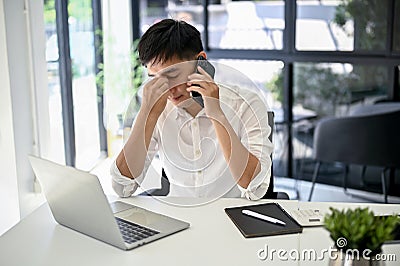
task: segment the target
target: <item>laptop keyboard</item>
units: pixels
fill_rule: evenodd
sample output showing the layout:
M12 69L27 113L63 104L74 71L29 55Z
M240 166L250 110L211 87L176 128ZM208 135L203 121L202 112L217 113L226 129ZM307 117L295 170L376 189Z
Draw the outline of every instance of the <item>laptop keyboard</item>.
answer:
M154 235L158 234L160 232L141 226L131 222L126 221L116 217L116 220L123 237L124 241L129 244L136 242Z

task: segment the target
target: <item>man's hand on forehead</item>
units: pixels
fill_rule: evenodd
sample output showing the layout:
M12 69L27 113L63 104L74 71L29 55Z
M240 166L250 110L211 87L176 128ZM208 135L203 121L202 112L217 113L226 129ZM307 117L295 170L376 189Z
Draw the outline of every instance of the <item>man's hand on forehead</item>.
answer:
M192 67L194 72L194 68L192 66L194 61L182 61L184 62L179 62L174 64L168 65L164 67L161 64L159 67L155 68L152 67L148 68L148 76L151 77L163 76L169 78L177 78L179 75L188 75L192 73L191 68L192 70ZM186 76L184 77L187 78Z
M174 77L179 74L178 71L178 70L180 70L175 67L168 67L165 69L163 69L156 73L148 73L148 76L151 77L158 77L160 76L169 77L173 76Z
M170 66L172 67L169 67L165 69L164 69L157 73L161 76L164 76L168 78L172 78L176 77L180 74L180 70L179 68L175 66Z

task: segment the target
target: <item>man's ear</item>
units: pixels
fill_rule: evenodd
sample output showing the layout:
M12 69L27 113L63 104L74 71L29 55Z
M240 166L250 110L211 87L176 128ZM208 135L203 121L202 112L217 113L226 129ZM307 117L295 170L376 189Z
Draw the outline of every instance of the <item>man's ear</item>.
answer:
M201 56L206 59L207 59L207 55L205 51L200 51L202 52L198 53L196 58L199 58Z

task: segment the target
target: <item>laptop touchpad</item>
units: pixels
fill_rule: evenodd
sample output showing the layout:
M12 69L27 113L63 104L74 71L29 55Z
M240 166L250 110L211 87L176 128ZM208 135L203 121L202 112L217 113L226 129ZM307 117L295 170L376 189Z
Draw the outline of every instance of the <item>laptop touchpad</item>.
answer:
M113 214L127 210L136 207L134 206L120 201L116 201L111 203L110 202L110 206L112 210Z

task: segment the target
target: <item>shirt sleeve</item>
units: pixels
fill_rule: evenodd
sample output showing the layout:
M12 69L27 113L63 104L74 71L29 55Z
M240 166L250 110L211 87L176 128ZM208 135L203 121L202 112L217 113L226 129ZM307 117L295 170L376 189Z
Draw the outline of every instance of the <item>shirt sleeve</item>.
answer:
M112 186L117 195L121 197L130 197L137 189L143 180L154 157L154 156L158 150L157 132L157 128L155 128L155 131L150 142L149 147L146 158L145 157L144 167L142 172L139 176L132 179L121 174L116 164L116 161L113 162L110 168ZM131 148L135 147L128 147Z
M273 151L273 145L268 137L271 132L271 128L268 123L268 109L264 102L256 95L254 95L242 104L239 109L240 110L241 118L243 124L241 132L239 132L239 136L243 145L247 148L249 152L255 156L259 160L261 168L260 172L252 179L247 188L244 188L239 185L237 185L241 192L241 196L251 200L258 200L262 198L267 191L270 184L272 162L271 161L271 155Z
M128 197L132 195L136 190L139 184L138 183L135 179L132 179L122 175L116 165L116 161L114 161L111 166L110 171L110 173L112 177L111 182L112 180L112 186L117 195L121 197Z

